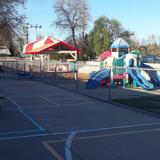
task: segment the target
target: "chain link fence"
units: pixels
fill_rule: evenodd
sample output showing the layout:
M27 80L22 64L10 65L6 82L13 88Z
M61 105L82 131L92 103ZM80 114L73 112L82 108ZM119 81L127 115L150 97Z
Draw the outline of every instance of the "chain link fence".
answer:
M55 86L69 90L89 96L98 99L105 101L111 101L125 99L130 99L143 97L160 96L160 71L152 68L136 68L116 67L112 67L103 69L98 65L89 65L82 63L67 63L49 62L51 63L46 62L42 63L38 61L0 61L0 78L3 79L28 80L36 80ZM89 84L92 87L88 87Z

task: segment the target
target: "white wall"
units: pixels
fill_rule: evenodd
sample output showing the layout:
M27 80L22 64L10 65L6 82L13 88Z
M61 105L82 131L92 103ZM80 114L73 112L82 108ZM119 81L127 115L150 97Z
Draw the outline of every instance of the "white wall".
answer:
M80 73L86 73L86 74L90 73L94 71L99 71L100 69L100 62L90 61L81 61L79 62L78 63L79 68L78 71Z
M112 52L112 58L115 59L119 58L119 52Z

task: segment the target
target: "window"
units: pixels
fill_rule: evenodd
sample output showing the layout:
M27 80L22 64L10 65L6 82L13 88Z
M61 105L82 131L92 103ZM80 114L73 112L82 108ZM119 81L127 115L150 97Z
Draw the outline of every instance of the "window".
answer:
M127 54L128 52L128 48L121 48L120 47L119 52L123 52Z
M118 49L116 48L112 48L112 52L118 52Z

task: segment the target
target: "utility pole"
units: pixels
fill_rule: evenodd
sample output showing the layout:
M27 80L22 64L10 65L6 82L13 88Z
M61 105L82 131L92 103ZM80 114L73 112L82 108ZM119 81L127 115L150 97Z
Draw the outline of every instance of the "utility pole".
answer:
M43 28L41 27L43 26L39 25L35 24L37 25L31 25L30 28L35 28L36 32L36 41L37 39L37 29Z
M30 42L29 41L29 27L32 26L28 23L26 23L24 27L23 25L24 32L26 37L26 43Z
M34 25L30 24L31 23L26 23L24 27L23 28L25 33L26 39L26 43L30 42L29 41L29 28L34 28L36 32L36 41L37 39L37 35L38 37L37 33L37 29L39 29L43 27L40 25L36 25L38 24Z

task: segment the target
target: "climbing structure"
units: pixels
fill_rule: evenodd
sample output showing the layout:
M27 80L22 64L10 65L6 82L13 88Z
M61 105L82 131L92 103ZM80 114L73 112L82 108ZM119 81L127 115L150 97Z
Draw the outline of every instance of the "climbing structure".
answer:
M151 75L150 71L149 73L141 68L140 68L142 64L141 59L141 55L139 51L138 50L130 51L130 49L129 45L124 39L120 38L119 38L112 44L110 49L109 51L105 51L100 57L101 61L100 65L102 70L98 71L98 78L96 77L97 73L93 74L92 78L88 82L88 86L90 86L91 82L95 81L97 82L95 86L99 86L97 84L101 84L101 80L106 80L106 85L108 82L107 83L108 79L112 87L119 85L131 87L140 87L147 90L152 89L153 89L155 84L160 84L160 76L157 71L151 73L154 73L154 76L149 76ZM109 75L108 73L109 70Z

